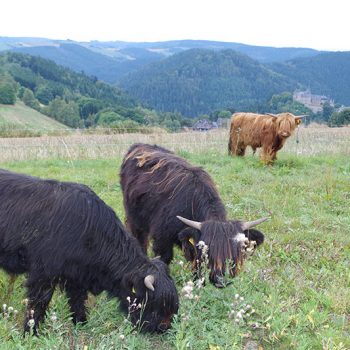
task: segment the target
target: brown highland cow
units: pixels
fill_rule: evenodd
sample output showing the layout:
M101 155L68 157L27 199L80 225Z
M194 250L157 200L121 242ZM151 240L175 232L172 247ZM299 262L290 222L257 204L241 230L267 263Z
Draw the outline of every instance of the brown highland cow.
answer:
M231 120L230 134L228 148L229 155L244 156L245 152L247 146L251 146L255 154L257 148L262 147L262 151L260 157L263 163L268 164L272 164L276 157L277 152L282 148L288 137L290 137L301 120L305 116L295 116L291 113L281 113L276 115L272 114L238 113L234 113Z

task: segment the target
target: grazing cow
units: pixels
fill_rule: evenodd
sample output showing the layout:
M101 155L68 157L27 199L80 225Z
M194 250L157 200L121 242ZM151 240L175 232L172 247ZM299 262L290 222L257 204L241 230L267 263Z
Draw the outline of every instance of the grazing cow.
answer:
M282 148L288 137L290 137L297 126L301 121L304 116L295 116L290 113L281 113L276 115L270 114L265 115L261 114L247 113L236 113L232 115L228 147L229 155L244 156L245 152L247 146L251 146L255 154L257 148L262 147L261 158L262 162L269 165L272 164L276 157L277 152Z
M138 238L146 253L149 238L153 238L153 250L165 263L169 264L173 257L173 246L177 245L183 248L186 259L193 262L193 268L199 272L198 263L201 259L198 244L201 240L209 247L208 265L211 270L210 280L219 287L223 287L223 276L227 266L233 277L242 263L243 256L242 251L247 241L246 236L258 244L263 243L264 235L256 230L248 230L266 219L261 219L255 222L231 221L227 219L224 205L211 178L202 168L193 166L184 159L161 147L144 144L134 144L129 150L125 156L121 169L121 181L128 228Z
M34 331L44 316L56 285L64 289L68 297L74 323L86 321L85 303L89 291L96 295L106 290L111 297L120 297L120 306L123 311L130 312L132 322L149 331L161 331L169 328L172 315L178 311L178 297L173 281L169 275L167 265L157 259L150 260L144 253L136 239L126 231L113 210L108 206L91 190L86 186L81 184L41 179L11 172L0 169L0 267L11 274L27 274L28 308L24 326L26 332L34 325Z

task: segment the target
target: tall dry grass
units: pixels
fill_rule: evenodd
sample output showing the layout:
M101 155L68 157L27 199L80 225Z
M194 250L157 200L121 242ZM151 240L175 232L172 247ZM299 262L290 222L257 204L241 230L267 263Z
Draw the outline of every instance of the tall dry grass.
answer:
M48 136L24 138L0 138L0 162L26 160L58 158L77 159L85 159L108 158L123 155L132 143L140 142L161 145L175 151L185 151L193 153L210 152L215 152L219 154L227 154L228 130L223 129L205 132L159 133L145 134L141 133L108 135L94 134L90 135L76 134L61 136ZM321 127L300 127L288 141L280 153L288 153L298 155L337 154L350 154L350 127L335 128Z

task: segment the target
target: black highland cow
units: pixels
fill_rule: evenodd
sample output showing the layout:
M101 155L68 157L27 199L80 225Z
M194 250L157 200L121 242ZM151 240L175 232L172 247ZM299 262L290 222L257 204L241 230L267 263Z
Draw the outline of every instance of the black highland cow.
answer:
M260 231L250 228L266 220L266 218L260 219L253 222L233 221L227 219L224 205L211 178L202 168L193 166L184 159L161 147L144 144L134 144L125 155L121 169L121 181L128 228L138 239L146 252L149 238L153 238L153 248L155 255L159 255L164 262L169 264L173 257L173 246L177 245L181 247L188 261L192 261L194 270L199 272L198 261L201 261L201 252L198 248L198 243L203 240L209 249L209 267L211 271L210 279L218 287L223 287L223 276L227 267L232 277L236 274L243 261L243 252L248 244L248 240L253 241L258 245L264 241L264 236Z
M67 294L74 322L86 322L85 302L88 291L96 295L106 290L110 296L120 298L120 307L125 312L130 311L130 305L126 297L130 297L131 303L136 299L136 304L141 304L143 308L134 307L131 311L131 319L135 325L139 319L143 330L152 331L162 331L169 328L171 319L178 309L178 297L173 281L169 275L167 266L161 261L156 259L151 260L145 255L136 239L126 231L113 210L108 206L88 187L80 184L41 179L14 173L0 169L0 267L12 274L27 273L28 307L24 325L25 331L29 330L29 320L34 318L34 331L44 316L56 285L60 286Z

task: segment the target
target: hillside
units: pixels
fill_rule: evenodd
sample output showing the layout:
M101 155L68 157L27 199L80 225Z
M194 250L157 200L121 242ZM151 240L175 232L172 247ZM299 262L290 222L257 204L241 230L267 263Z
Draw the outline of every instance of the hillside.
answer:
M298 84L246 56L231 50L216 51L199 49L193 49L179 53L157 63L153 63L134 73L130 74L122 80L120 86L125 89L133 96L148 106L163 111L177 111L186 116L197 116L201 114L206 114L214 110L227 109L243 110L247 109L254 110L267 101L274 94L284 91L292 91Z
M61 129L67 129L67 126L27 106L23 102L19 101L14 105L4 105L0 104L0 128L9 128L17 130L26 130L28 129L38 131L49 131Z
M95 118L98 112L108 110L113 113L118 110L117 116L119 121L130 120L142 121L142 117L138 110L139 106L134 100L120 89L100 81L95 77L89 77L84 74L77 73L67 68L60 66L49 60L19 53L9 52L0 55L0 87L10 94L15 95L27 105L71 127L84 127L93 126L99 121Z
M312 57L294 59L286 62L285 63L273 64L270 67L274 70L299 82L306 87L310 88L314 93L327 95L334 99L337 102L349 106L350 104L350 52L334 52L332 53L325 53Z
M58 64L69 68L77 72L83 72L90 76L95 76L99 79L112 84L116 83L123 76L138 69L148 63L158 61L163 58L163 55L139 48L127 48L119 50L119 54L114 57L109 56L99 52L99 50L95 50L77 44L69 43L59 43L55 45L47 46L23 47L12 49L14 51L41 57L51 60Z
M38 57L12 52L0 54L0 103L12 105L16 100L21 100L28 106L70 127L76 128L103 127L113 128L131 132L147 126L160 126L169 130L177 130L182 126L189 125L190 121L186 120L178 113L160 113L146 109L122 90L101 81L94 77L89 77L84 74L77 73L67 68L58 65L52 61Z
M35 92L41 87L46 89L46 99L51 100L57 96L70 99L77 98L84 96L92 98L97 98L109 104L119 104L125 106L135 106L135 102L120 89L111 86L100 81L95 77L90 77L84 74L77 73L67 68L60 66L49 60L19 53L10 52L0 55L0 69L10 74L12 78L24 87L28 88ZM38 100L43 103L48 101Z
M112 121L128 119L141 123L159 123L159 117L148 119L150 112L136 115L134 109L140 107L134 99L139 100L145 106L164 112L181 113L185 116L194 117L223 109L236 110L264 111L269 110L267 104L272 95L286 91L293 92L295 88L305 89L309 87L314 94L324 94L334 99L336 103L350 105L350 52L332 52L320 53L314 50L291 48L264 48L232 43L188 40L152 43L102 42L95 41L83 43L68 41L51 41L39 38L11 40L0 37L0 42L8 49L24 51L47 57L85 73L81 74L40 57L26 55L11 51L0 55L0 81L2 70L24 88L30 89L41 105L49 106L52 101L59 98L70 104L67 108L72 110L81 117L71 122L51 111L41 111L71 126L89 126L98 123L98 112L112 107L112 113L102 119ZM247 52L258 59L256 60L232 49L220 50L228 47ZM108 85L99 80L98 76L111 83L118 81L119 87ZM273 63L261 63L273 58L277 60L289 59L285 62ZM174 118L163 116L162 120L168 119L174 122Z
M158 42L123 42L119 41L103 42L99 41L81 42L77 42L69 40L53 40L41 38L16 38L0 37L0 51L5 50L11 50L45 58L52 60L58 64L68 67L78 72L84 72L89 75L95 76L100 79L110 83L116 83L128 73L135 71L149 63L156 62L175 54L195 48L199 49L222 50L231 49L247 55L253 59L263 63L268 62L280 62L298 57L304 57L313 56L319 53L319 51L306 48L282 48L255 46L236 43L214 41L198 40L181 40Z

